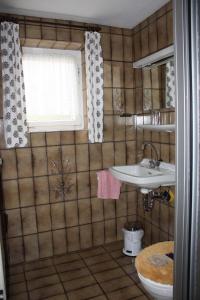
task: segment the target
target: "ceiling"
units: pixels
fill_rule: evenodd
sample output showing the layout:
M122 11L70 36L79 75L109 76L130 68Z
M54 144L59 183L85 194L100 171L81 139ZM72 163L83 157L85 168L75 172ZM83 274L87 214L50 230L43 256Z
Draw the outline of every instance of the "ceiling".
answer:
M154 12L169 1L167 0L72 0L7 0L0 0L0 12L19 14L32 16L45 17L86 22L119 27L126 28L132 28Z

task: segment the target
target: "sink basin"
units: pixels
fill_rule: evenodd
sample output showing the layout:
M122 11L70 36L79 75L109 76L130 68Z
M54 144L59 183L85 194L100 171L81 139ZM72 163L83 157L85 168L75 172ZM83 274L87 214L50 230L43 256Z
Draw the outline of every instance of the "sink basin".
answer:
M145 188L150 189L157 188L160 186L166 186L175 185L175 167L174 165L169 163L161 162L159 167L154 169L149 168L149 160L151 159L144 159L138 164L134 165L118 166L114 166L108 169L112 173L112 175L121 181L135 185L141 188Z

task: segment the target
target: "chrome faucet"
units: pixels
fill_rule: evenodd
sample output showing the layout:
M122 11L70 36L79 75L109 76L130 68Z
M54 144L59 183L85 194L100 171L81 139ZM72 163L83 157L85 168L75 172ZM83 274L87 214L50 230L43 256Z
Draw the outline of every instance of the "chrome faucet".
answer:
M152 144L154 143L149 142L145 142L142 146L142 150L144 151L147 146L150 146L153 151L154 151L155 155L155 159L153 159L149 160L149 168L152 168L150 169L158 167L160 164L160 162L158 158L158 153L156 147Z

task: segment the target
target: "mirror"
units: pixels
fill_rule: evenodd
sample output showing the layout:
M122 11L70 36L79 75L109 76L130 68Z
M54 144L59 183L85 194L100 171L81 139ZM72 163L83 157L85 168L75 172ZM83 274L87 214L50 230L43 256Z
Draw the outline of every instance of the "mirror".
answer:
M165 109L175 109L175 80L174 65L174 61L172 57L170 59L160 62L153 64L142 69L143 81L143 107L144 111L156 110Z

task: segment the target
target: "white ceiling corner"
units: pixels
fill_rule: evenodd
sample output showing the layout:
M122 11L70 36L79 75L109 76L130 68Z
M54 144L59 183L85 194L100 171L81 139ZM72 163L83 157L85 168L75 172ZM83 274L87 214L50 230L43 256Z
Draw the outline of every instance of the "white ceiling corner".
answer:
M119 27L126 28L132 28L149 16L158 9L168 2L168 0L83 0L55 0L0 0L0 12L42 17L79 21Z

